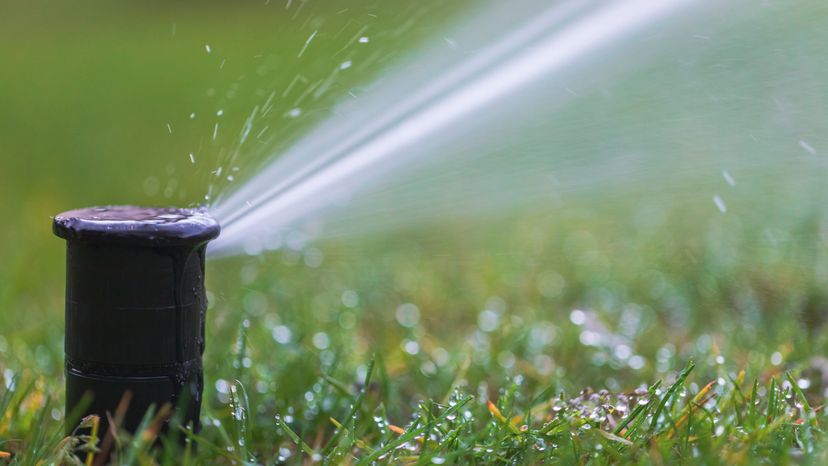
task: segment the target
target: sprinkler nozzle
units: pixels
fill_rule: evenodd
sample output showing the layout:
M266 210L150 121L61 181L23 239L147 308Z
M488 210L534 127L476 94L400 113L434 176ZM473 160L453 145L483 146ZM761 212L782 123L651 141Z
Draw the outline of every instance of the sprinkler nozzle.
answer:
M102 433L107 427L107 413L114 417L121 400L130 400L120 427L132 432L136 430L150 405L158 409L169 402L183 425L191 424L198 431L203 382L202 359L204 348L204 328L207 303L204 284L206 242L218 236L220 229L218 222L200 209L148 208L129 206L109 206L65 211L54 218L53 228L56 235L67 240L65 332L66 415L85 405L79 416L100 415ZM74 426L66 424L70 433Z

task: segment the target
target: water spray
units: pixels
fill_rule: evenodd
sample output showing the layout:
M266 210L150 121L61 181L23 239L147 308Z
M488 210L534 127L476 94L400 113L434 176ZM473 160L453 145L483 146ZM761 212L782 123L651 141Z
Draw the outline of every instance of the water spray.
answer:
M104 433L107 426L107 414L114 416L120 403L127 407L120 428L134 432L148 409L153 405L157 410L169 402L183 425L191 424L198 432L203 382L202 357L205 341L205 316L207 303L204 284L206 242L218 236L220 228L215 220L200 210L172 208L145 208L130 206L112 206L65 211L54 218L54 234L67 240L65 334L66 415L80 406L82 416L93 414L100 416Z
M572 0L553 4L515 31L477 52L470 58L431 78L422 86L403 92L398 88L373 90L379 97L374 114L349 114L347 122L325 125L282 155L236 191L213 206L211 211L224 225L224 235L209 248L213 256L235 254L251 243L256 251L268 237L281 234L312 214L355 196L395 171L402 174L413 162L435 154L418 154L415 149L438 137L448 129L455 129L472 121L489 107L519 93L545 79L561 75L593 54L606 51L693 4L702 3L697 0L640 0L592 1Z

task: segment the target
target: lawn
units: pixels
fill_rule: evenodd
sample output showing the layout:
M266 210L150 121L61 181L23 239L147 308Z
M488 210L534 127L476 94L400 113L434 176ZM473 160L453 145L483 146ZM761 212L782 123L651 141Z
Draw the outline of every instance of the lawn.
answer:
M734 44L695 62L649 67L643 73L670 76L677 84L675 98L658 89L659 78L620 82L613 92L633 97L606 106L590 95L561 114L567 131L549 144L599 154L613 144L595 135L646 134L650 145L666 154L650 174L598 183L564 193L564 203L536 201L475 219L447 216L398 229L377 230L250 257L221 258L208 262L208 315L203 428L183 447L159 431L151 412L143 432L118 437L118 464L505 464L509 463L674 464L826 464L825 403L828 392L828 192L825 188L826 108L825 8L815 2L800 10L749 19L726 36ZM249 153L239 178L252 174L270 153L287 146L328 114L333 104L436 35L446 23L468 13L470 4L348 2L347 8L309 1L283 5L205 3L197 8L184 3L72 4L22 1L4 4L0 28L0 243L0 464L91 464L92 454L73 458L72 448L95 443L81 437L64 437L63 374L64 244L51 235L50 215L75 207L107 203L194 205L203 202L214 166L224 158L253 104L302 75L310 82L323 79L346 58L357 64L298 118L281 121L267 150ZM369 35L374 48L340 50L356 34ZM598 177L600 155L576 173ZM211 138L218 108L226 132ZM286 99L278 110L289 113L295 102ZM592 138L578 130L588 121Z

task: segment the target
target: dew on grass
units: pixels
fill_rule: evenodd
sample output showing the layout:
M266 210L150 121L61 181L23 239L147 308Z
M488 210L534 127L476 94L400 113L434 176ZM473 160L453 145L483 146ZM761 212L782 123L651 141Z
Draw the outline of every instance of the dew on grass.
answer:
M580 331L579 340L583 345L588 346L597 346L601 344L603 340L601 334L597 332L589 330L585 330L581 332Z
M494 311L490 309L486 309L479 314L478 319L478 325L481 330L485 332L493 332L497 327L499 322L499 318L498 314Z
M424 375L429 376L435 375L437 372L437 368L435 364L431 361L424 361L420 366L420 370Z
M446 365L450 360L450 356L449 352L445 349L441 347L436 347L432 352L432 357L437 365L441 367Z
M216 391L222 394L226 394L229 393L230 387L229 383L226 380L222 379L218 379L215 383L215 387Z
M771 355L771 363L776 366L778 366L782 363L783 359L782 355L779 351L775 352Z
M414 355L418 354L420 349L419 343L415 341L409 340L404 340L402 344L402 348L407 354Z
M543 296L547 298L556 298L560 296L565 288L566 282L564 278L559 273L550 270L541 274L537 281L536 287Z
M632 356L632 349L628 345L624 344L618 344L613 349L613 354L617 359L622 360L626 360Z
M411 303L403 303L396 309L395 316L397 321L402 327L411 328L416 326L420 318L420 312L417 306Z
M487 299L485 304L485 308L495 311L499 315L506 311L507 305L504 299L498 296L492 296Z
M643 369L646 362L643 356L636 354L627 361L627 365L633 370L639 370Z
M570 312L570 321L574 324L579 326L586 323L586 313L580 309L576 309Z
M509 351L505 350L498 354L498 364L502 367L506 369L512 368L515 364L516 359L513 353Z
M345 290L341 296L341 301L344 306L348 308L355 308L359 303L359 296L356 291L352 290Z
M540 354L534 359L533 364L538 373L543 376L547 376L551 374L554 368L554 363L551 357L544 354Z
M329 346L330 342L329 337L326 332L318 332L313 335L312 340L313 345L320 350L325 349Z
M347 311L339 314L339 316L337 320L341 328L348 330L352 329L356 326L357 318L353 312Z

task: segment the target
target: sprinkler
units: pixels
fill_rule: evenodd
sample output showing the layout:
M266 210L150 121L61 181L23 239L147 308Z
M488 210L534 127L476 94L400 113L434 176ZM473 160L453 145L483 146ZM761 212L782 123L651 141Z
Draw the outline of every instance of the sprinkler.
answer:
M204 281L206 244L219 235L219 224L202 210L194 209L111 206L68 211L54 217L53 232L67 241L65 335L66 414L80 411L81 418L92 413L101 417L101 435L106 432L108 415L114 420L120 403L122 416L121 428L134 432L151 405L158 409L168 403L174 408L172 413L185 425L191 424L198 432L203 381L202 358L204 347L206 300ZM66 424L70 433L74 426Z

